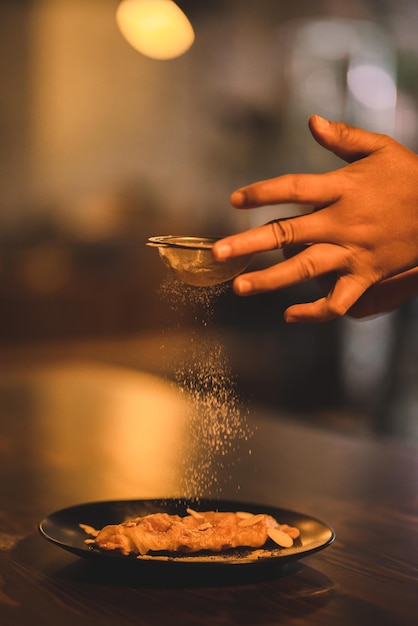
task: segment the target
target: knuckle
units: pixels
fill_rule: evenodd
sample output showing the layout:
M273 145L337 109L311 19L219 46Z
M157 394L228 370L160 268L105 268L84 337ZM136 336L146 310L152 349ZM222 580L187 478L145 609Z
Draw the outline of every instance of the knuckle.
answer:
M335 318L346 315L367 289L368 285L365 281L357 279L359 278L345 275L344 277L340 277L333 289L329 294L327 300L328 308ZM340 286L339 291L337 286L338 282Z
M338 132L339 140L342 144L348 144L357 145L359 141L358 134L358 129L343 122L338 122L336 127ZM366 154L371 150L375 151L391 143L396 143L395 140L388 135L383 133L377 133L374 132L368 133L370 144ZM358 159L364 156L364 148L359 147Z
M296 174L291 176L288 180L290 195L292 199L295 203L301 203L305 200L306 196L309 191L307 184L306 177L302 175L302 176Z
M298 272L300 277L302 281L306 281L318 275L318 269L317 264L313 256L305 253L299 256L299 261Z
M295 236L294 231L292 224L289 220L277 220L270 223L272 228L273 234L277 248L282 248L283 246L287 246L292 245Z
M341 140L346 141L351 139L354 131L352 127L345 123L341 122L338 125L338 130L340 137Z
M335 319L342 317L346 314L349 309L349 305L343 301L339 300L335 301L331 299L328 302L328 308L331 318Z

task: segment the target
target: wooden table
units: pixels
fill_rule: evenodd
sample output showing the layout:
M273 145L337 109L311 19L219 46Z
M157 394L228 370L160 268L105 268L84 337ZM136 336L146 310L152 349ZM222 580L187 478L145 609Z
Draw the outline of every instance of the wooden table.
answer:
M236 580L233 575L208 581L158 578L151 581L99 568L45 541L38 532L38 522L52 511L78 503L104 499L149 498L171 495L178 487L176 472L187 443L187 428L179 394L168 383L148 374L104 365L72 361L41 366L2 368L0 386L0 622L1 626L51 625L58 626L186 625L283 625L414 625L418 619L418 449L403 443L352 438L306 426L285 416L251 412L248 420L255 434L226 460L221 482L223 497L292 509L319 518L333 527L337 538L331 546L273 574L244 576Z

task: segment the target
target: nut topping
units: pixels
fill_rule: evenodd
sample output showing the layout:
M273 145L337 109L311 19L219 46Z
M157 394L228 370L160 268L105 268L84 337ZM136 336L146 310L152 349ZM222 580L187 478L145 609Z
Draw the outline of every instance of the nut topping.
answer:
M238 526L242 528L245 527L249 527L255 524L256 524L264 519L264 515L263 514L259 514L257 515L251 515L251 517L246 518L242 519L238 522Z
M285 548L289 548L293 546L293 541L292 537L288 534L284 532L277 527L268 530L267 533L270 538L278 545Z
M204 516L200 513L190 508L187 508L186 511L188 514L195 518L199 520L203 520L204 518Z

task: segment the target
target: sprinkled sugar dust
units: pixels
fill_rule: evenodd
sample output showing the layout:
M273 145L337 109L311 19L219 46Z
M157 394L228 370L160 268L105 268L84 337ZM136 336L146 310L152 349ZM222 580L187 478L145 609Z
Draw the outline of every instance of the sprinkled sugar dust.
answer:
M162 297L167 299L172 309L178 310L180 306L190 305L193 309L201 322L204 327L212 320L213 314L213 305L218 298L228 290L228 284L224 283L208 287L199 287L191 286L179 281L172 277L168 277L162 282L159 292Z
M174 383L186 397L188 410L187 423L187 448L181 456L183 460L178 470L179 474L180 495L184 496L189 500L197 500L202 497L221 497L226 484L231 480L230 472L242 453L252 454L246 444L253 434L247 420L248 411L244 409L237 390L236 377L232 374L227 355L221 341L212 327L213 307L216 301L228 288L227 283L209 287L194 287L181 283L173 278L167 278L160 287L160 295L169 300L170 306L177 311L186 305L192 307L195 324L188 334L181 353L176 353ZM236 492L241 487L236 484Z

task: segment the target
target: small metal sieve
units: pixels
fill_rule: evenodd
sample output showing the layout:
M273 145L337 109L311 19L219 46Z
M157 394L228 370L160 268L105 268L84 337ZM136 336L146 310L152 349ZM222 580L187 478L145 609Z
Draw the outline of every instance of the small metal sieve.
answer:
M224 262L216 261L212 254L212 246L219 238L184 236L168 236L150 237L147 242L147 246L157 247L160 256L166 266L172 270L179 280L190 285L202 287L214 285L229 281L246 269L254 255L241 256Z

